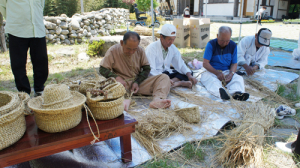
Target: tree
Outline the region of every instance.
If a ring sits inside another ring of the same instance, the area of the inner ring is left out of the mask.
[[[6,52],[7,50],[6,41],[4,29],[3,22],[3,17],[1,13],[0,14],[0,34],[1,44],[1,48],[2,52]]]
[[[57,15],[56,10],[56,4],[54,0],[45,0],[44,15],[45,16],[55,16]]]
[[[151,8],[151,0],[136,0],[136,3],[139,10],[144,12],[150,10]],[[153,9],[154,9],[159,5],[156,0],[153,0]]]

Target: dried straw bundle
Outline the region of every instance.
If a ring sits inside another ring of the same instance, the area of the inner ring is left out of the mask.
[[[198,106],[194,106],[194,107],[181,108],[175,109],[175,112],[182,118],[187,122],[190,123],[196,123],[200,122],[201,118],[200,111]]]
[[[224,166],[227,167],[248,166],[252,164],[257,167],[260,167],[262,163],[262,153],[264,138],[264,131],[268,129],[273,125],[275,114],[275,110],[268,106],[261,103],[252,104],[245,106],[245,104],[238,102],[233,102],[233,104],[243,115],[244,120],[240,121],[241,125],[227,133],[224,133],[225,139],[224,145],[219,151],[216,155],[216,160]]]
[[[151,155],[157,155],[161,154],[161,149],[157,143],[158,140],[163,138],[168,137],[174,133],[178,133],[176,132],[182,133],[186,131],[191,129],[190,127],[186,126],[186,123],[181,119],[169,110],[164,110],[160,109],[158,110],[149,110],[145,115],[137,117],[138,123],[136,127],[136,132],[134,136],[138,142],[140,142],[146,149]]]

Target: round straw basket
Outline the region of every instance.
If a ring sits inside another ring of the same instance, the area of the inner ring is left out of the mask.
[[[95,118],[99,120],[108,120],[116,118],[121,115],[123,114],[124,106],[123,104],[124,98],[123,96],[115,100],[110,101],[96,102],[90,102],[88,97],[87,104],[91,111],[94,117]]]
[[[52,133],[65,131],[70,129],[73,128],[79,124],[82,118],[82,113],[81,109],[86,100],[86,97],[80,93],[75,91],[70,91],[73,96],[74,97],[70,100],[75,103],[73,105],[56,109],[43,109],[43,104],[42,106],[43,101],[42,97],[38,97],[30,100],[28,103],[29,108],[31,108],[34,112],[35,120],[38,127],[40,129],[46,132]]]
[[[30,99],[30,97],[27,93],[23,92],[18,92],[18,94],[19,98],[23,101],[25,109],[24,112],[25,115],[29,115],[32,114],[31,110],[28,106],[28,102]]]
[[[79,92],[85,95],[86,94],[86,90],[90,88],[94,88],[96,84],[96,82],[94,81],[82,81],[79,87]]]
[[[104,93],[105,91],[107,95],[105,96],[98,96],[94,98],[93,98],[89,96],[87,97],[89,97],[89,101],[92,102],[97,102],[105,100],[110,100],[119,98],[123,96],[126,92],[125,88],[121,83],[117,82],[115,83],[110,84],[103,89]]]
[[[175,110],[176,113],[187,122],[190,123],[198,123],[200,120],[201,119],[199,108],[198,106],[194,106],[194,107],[183,108]]]
[[[0,116],[0,150],[1,150],[13,144],[19,140],[22,137],[26,130],[26,123],[24,113],[24,104],[25,103],[21,102],[18,107],[8,113],[4,114],[5,115]]]
[[[13,93],[15,92],[5,91],[0,91],[0,116],[6,114],[15,109],[19,105],[21,101],[18,95],[19,94]]]

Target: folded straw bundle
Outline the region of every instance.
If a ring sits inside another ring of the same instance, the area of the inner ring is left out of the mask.
[[[163,112],[166,111],[161,109],[159,110],[150,110],[147,114],[137,118],[138,122],[138,124],[136,127],[136,132],[133,136],[137,139],[137,141],[141,143],[152,156],[156,155],[161,154],[161,150],[162,151],[157,142],[157,140],[162,139],[171,135],[177,132],[182,133],[187,130],[190,130],[191,128],[187,126],[185,122],[173,113],[169,112]]]
[[[191,107],[175,109],[175,112],[182,118],[187,122],[190,123],[196,123],[200,122],[201,119],[199,107],[197,106],[193,106],[195,107]]]
[[[262,163],[262,151],[264,139],[264,131],[268,129],[272,126],[274,121],[275,113],[274,109],[260,102],[255,104],[249,104],[245,107],[245,103],[237,102],[232,101],[237,110],[243,114],[244,121],[241,121],[241,125],[227,133],[224,131],[224,135],[226,138],[223,146],[216,155],[216,160],[224,166],[226,167],[247,166],[253,164],[257,167],[260,167]]]

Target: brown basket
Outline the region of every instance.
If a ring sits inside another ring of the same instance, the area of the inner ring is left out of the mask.
[[[5,91],[0,91],[0,116],[8,113],[18,107],[21,101],[18,95],[19,94],[13,93],[15,92]]]
[[[125,88],[121,83],[118,82],[110,84],[103,89],[104,92],[106,92],[106,95],[104,96],[99,96],[92,98],[90,95],[89,101],[92,102],[96,102],[106,100],[110,100],[119,98],[123,96],[126,92]],[[86,93],[89,94],[89,92]]]
[[[52,133],[65,131],[74,127],[78,125],[80,122],[82,118],[82,114],[81,109],[86,100],[86,97],[80,93],[75,91],[71,91],[72,98],[68,100],[64,103],[70,106],[61,106],[60,108],[51,108],[45,109],[43,106],[43,101],[46,101],[41,96],[31,99],[28,103],[29,108],[33,110],[34,112],[35,120],[38,127],[40,129],[46,132]],[[42,96],[46,96],[45,93],[46,87]],[[52,106],[53,107],[53,103]]]
[[[194,107],[183,108],[175,110],[176,113],[187,122],[190,123],[196,123],[200,122],[201,118],[199,108],[198,106],[194,106]]]
[[[19,98],[23,101],[25,109],[24,112],[25,115],[29,115],[33,113],[32,112],[30,108],[28,106],[28,102],[30,99],[30,97],[27,93],[23,92],[18,92],[18,94]]]
[[[124,106],[123,104],[124,98],[123,96],[117,99],[110,101],[97,102],[91,101],[90,100],[89,96],[87,96],[87,104],[91,111],[94,117],[95,118],[99,120],[108,120],[116,118],[121,115],[123,114]]]
[[[16,108],[8,113],[4,114],[5,115],[0,116],[0,150],[1,150],[13,144],[19,140],[22,137],[26,130],[26,123],[24,113],[24,104],[22,101]]]

